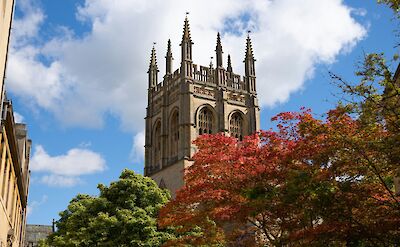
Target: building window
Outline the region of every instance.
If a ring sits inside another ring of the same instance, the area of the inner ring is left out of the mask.
[[[229,126],[230,136],[237,138],[241,141],[243,138],[243,119],[240,113],[237,112],[233,114],[232,115],[229,122]]]
[[[179,138],[179,115],[178,111],[175,111],[172,116],[170,120],[170,132],[169,130],[170,136],[169,135],[170,142],[170,153],[171,157],[175,156],[178,154]]]
[[[161,122],[158,122],[154,130],[153,150],[153,158],[154,156],[153,166],[155,167],[158,165],[161,158]]]
[[[213,120],[214,122],[213,114],[209,108],[205,107],[200,111],[198,118],[198,131],[199,135],[206,134],[212,134],[213,130]]]

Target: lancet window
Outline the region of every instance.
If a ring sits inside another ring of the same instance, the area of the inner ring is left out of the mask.
[[[214,119],[212,111],[206,107],[204,107],[200,112],[198,118],[198,131],[199,135],[206,134],[212,134],[213,132]]]
[[[154,160],[153,164],[156,166],[159,164],[161,157],[161,122],[157,122],[157,123],[154,130],[153,150],[153,154]]]
[[[170,122],[170,132],[169,130],[170,135],[169,137],[170,141],[169,146],[170,144],[170,154],[172,158],[178,154],[179,138],[179,115],[178,111],[175,111],[171,117]]]
[[[229,122],[229,128],[230,134],[231,136],[240,139],[238,140],[242,140],[243,138],[243,119],[240,113],[237,112],[233,114],[232,115]]]

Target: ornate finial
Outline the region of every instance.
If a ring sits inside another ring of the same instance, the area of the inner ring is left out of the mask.
[[[153,42],[153,45],[151,53],[151,57],[150,62],[149,71],[151,70],[155,70],[159,71],[158,70],[156,55],[155,44],[157,43]]]
[[[217,64],[216,63],[217,68],[218,68],[223,66],[222,57],[223,52],[222,48],[221,41],[220,33],[218,31],[217,35],[217,39],[216,50],[215,49],[216,53],[216,62]]]
[[[217,43],[216,50],[220,49],[222,52],[222,48],[220,34],[218,31],[217,36]]]
[[[173,58],[172,56],[171,41],[172,40],[168,39],[167,50],[166,57],[165,55],[166,61],[166,73],[167,75],[172,73],[172,62]]]
[[[189,12],[186,12],[186,18],[185,16],[184,26],[182,42],[187,41],[191,42],[190,30],[188,17],[187,16]]]
[[[168,38],[167,49],[167,56],[170,55],[172,55],[171,42],[170,38],[169,40]]]
[[[231,62],[231,58],[229,53],[228,55],[228,62],[227,71],[232,73],[233,72]]]
[[[248,29],[248,33],[246,41],[246,49],[245,60],[250,59],[254,60],[255,61],[253,53],[252,45],[250,35],[251,31],[249,30]]]
[[[158,81],[157,75],[159,71],[158,69],[156,57],[156,53],[155,46],[153,45],[151,53],[151,56],[150,63],[148,71],[149,77],[149,88],[153,88],[157,85]]]
[[[212,62],[214,57],[212,55],[210,58],[210,66],[209,64],[211,70],[212,68],[213,70],[213,63]]]

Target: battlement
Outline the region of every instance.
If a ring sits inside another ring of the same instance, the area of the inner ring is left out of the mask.
[[[244,93],[246,92],[252,95],[256,95],[255,59],[254,58],[251,40],[248,34],[246,41],[246,47],[244,63],[245,67],[245,75],[243,76],[233,73],[230,55],[228,53],[226,70],[223,65],[223,53],[220,33],[217,34],[216,55],[216,69],[210,62],[210,66],[205,66],[194,64],[192,56],[192,49],[193,43],[191,39],[188,20],[186,17],[184,27],[184,32],[181,44],[181,60],[179,69],[172,72],[173,68],[172,64],[173,60],[171,45],[171,41],[168,40],[167,52],[165,57],[166,59],[166,71],[163,81],[159,82],[158,77],[159,70],[158,70],[155,47],[152,48],[149,68],[148,72],[149,76],[149,88],[148,92],[154,97],[162,91],[170,92],[175,90],[180,83],[188,83],[215,88],[223,88],[233,92]]]
[[[245,77],[228,71],[224,69],[217,69],[195,64],[192,64],[192,72],[190,76],[185,78],[195,84],[211,86],[217,87],[218,86],[226,87],[229,91],[245,91],[246,89]],[[155,92],[163,91],[166,86],[168,91],[174,90],[181,80],[181,74],[180,67],[169,76],[165,76],[163,81],[159,83],[151,89]]]

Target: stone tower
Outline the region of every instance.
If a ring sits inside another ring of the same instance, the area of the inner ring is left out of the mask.
[[[216,68],[213,68],[212,62],[209,67],[193,64],[192,53],[193,43],[191,39],[189,22],[186,16],[184,23],[183,35],[181,43],[181,52],[180,67],[173,72],[173,58],[169,39],[166,56],[166,73],[160,83],[158,79],[158,70],[155,47],[152,48],[148,77],[148,103],[146,115],[145,156],[145,175],[154,179],[160,187],[167,188],[175,195],[175,191],[183,185],[183,169],[191,164],[191,159],[197,148],[191,143],[201,134],[210,134],[222,132],[240,139],[247,135],[259,130],[259,109],[256,90],[255,61],[250,36],[247,37],[244,63],[245,67],[245,76],[241,77],[233,72],[230,55],[229,54],[226,70],[223,66],[223,52],[220,35],[217,33],[216,56]]]

